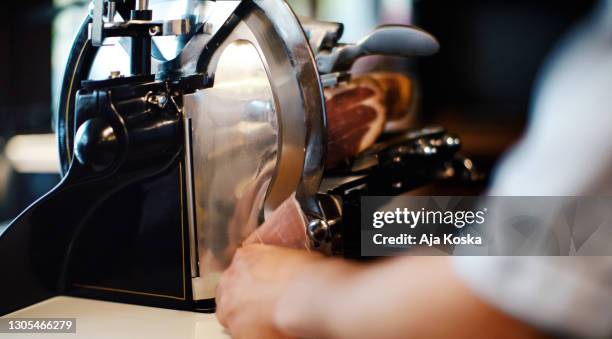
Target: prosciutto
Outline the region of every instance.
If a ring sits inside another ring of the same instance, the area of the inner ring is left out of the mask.
[[[325,89],[325,93],[328,124],[328,149],[326,161],[326,168],[332,168],[347,162],[353,157],[371,146],[385,130],[396,131],[408,128],[411,120],[412,90],[410,79],[403,75],[395,73],[369,73],[364,75],[354,76],[348,83],[342,83],[336,87]]]

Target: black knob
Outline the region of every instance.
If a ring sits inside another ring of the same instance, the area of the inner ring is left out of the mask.
[[[76,134],[75,143],[75,158],[83,165],[90,166],[94,171],[99,172],[105,170],[111,166],[116,159],[119,147],[118,141],[114,130],[106,121],[100,118],[89,119],[79,127]]]

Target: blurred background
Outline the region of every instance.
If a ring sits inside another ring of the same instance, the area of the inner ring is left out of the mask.
[[[408,72],[416,78],[421,99],[419,125],[440,124],[463,138],[465,154],[471,157],[485,170],[489,169],[502,153],[520,137],[528,118],[530,95],[540,68],[545,58],[565,32],[594,6],[595,1],[583,0],[559,1],[505,0],[442,1],[431,0],[289,0],[298,15],[315,17],[319,19],[343,22],[345,26],[344,42],[357,41],[380,23],[417,24],[435,35],[443,48],[435,57],[417,60],[372,57],[361,60],[355,67],[360,70],[391,69]],[[86,14],[89,2],[77,0],[21,0],[5,2],[0,13],[0,139],[0,225],[14,217],[30,203],[53,187],[60,180],[56,144],[52,129],[52,114],[57,108],[61,82],[72,39]]]

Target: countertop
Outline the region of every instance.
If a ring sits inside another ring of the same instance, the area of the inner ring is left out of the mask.
[[[0,339],[37,338],[51,339],[60,338],[85,338],[89,339],[106,338],[142,338],[153,339],[157,338],[196,339],[226,339],[230,337],[218,322],[214,314],[207,314],[141,306],[78,298],[61,296],[52,298],[7,315],[2,318],[76,318],[76,334],[14,334],[0,333]]]

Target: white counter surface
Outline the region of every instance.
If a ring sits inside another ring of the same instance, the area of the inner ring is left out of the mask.
[[[18,317],[23,318],[76,318],[76,334],[12,334],[0,333],[0,339],[39,338],[44,339],[67,338],[76,339],[121,338],[132,339],[141,338],[154,339],[158,338],[195,339],[226,339],[230,338],[218,322],[214,314],[206,314],[109,302],[61,296],[50,299],[4,316],[10,318]]]

